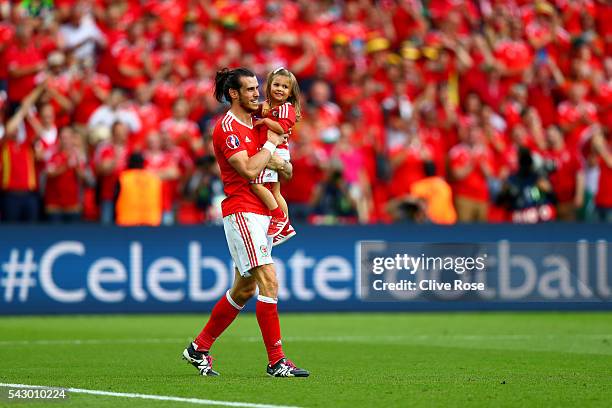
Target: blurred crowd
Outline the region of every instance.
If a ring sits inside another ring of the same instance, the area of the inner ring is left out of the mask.
[[[297,76],[302,92],[302,116],[290,138],[294,177],[282,186],[292,220],[319,224],[411,222],[501,222],[532,223],[555,220],[612,222],[612,2],[605,0],[345,0],[311,1],[301,0],[0,0],[0,218],[3,222],[38,221],[115,223],[119,180],[135,151],[142,157],[134,162],[161,179],[161,224],[218,223],[223,192],[210,138],[214,122],[228,107],[219,105],[211,94],[215,72],[222,67],[246,66],[256,72],[262,82],[268,72],[283,65]]]

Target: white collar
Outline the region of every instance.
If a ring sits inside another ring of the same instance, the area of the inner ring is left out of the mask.
[[[235,120],[239,123],[246,127],[250,129],[253,129],[252,119],[250,125],[245,123],[236,117],[236,115],[232,113],[234,112],[228,111],[227,114],[229,115]]]

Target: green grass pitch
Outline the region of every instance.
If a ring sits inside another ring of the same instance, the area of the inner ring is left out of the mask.
[[[285,353],[299,365],[312,371],[308,379],[273,379],[265,375],[265,353],[254,314],[243,314],[214,345],[212,354],[221,377],[199,377],[195,369],[180,359],[183,348],[206,320],[207,315],[164,315],[45,317],[0,317],[0,382],[64,387],[214,400],[305,407],[505,406],[520,407],[532,406],[609,407],[612,400],[612,313],[443,313],[351,314],[281,314]],[[172,401],[156,401],[72,393],[68,401],[53,403],[58,407],[188,407],[194,404]],[[14,407],[27,405],[0,399],[0,406]]]

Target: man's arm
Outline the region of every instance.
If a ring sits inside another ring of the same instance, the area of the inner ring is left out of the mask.
[[[608,167],[612,167],[612,153],[608,149],[605,139],[602,132],[601,128],[597,127],[595,130],[592,141],[592,145],[596,153],[601,157],[604,162]]]
[[[27,114],[34,105],[44,90],[44,84],[40,84],[25,97],[16,113],[8,120],[5,129],[6,135],[11,135],[17,132],[20,123],[23,121]]]
[[[14,78],[20,78],[24,76],[31,75],[39,72],[45,69],[47,63],[43,62],[39,62],[34,64],[23,67],[18,67],[9,65],[8,72],[9,77]]]
[[[293,172],[293,168],[290,162],[283,159],[275,153],[272,157],[266,167],[272,170],[277,171],[284,179],[289,180],[292,178]]]
[[[268,140],[262,149],[250,158],[245,150],[233,154],[228,160],[229,164],[244,178],[250,180],[255,179],[268,164],[276,147],[286,139],[283,135],[279,135],[269,130],[268,133]]]

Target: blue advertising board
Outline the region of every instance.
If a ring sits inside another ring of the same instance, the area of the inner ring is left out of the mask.
[[[297,226],[298,236],[273,250],[279,283],[279,307],[284,311],[305,311],[530,310],[612,309],[612,280],[609,244],[612,227],[600,224],[547,224],[531,226],[501,225],[463,225],[444,227],[405,224],[388,226],[357,226],[327,227]],[[151,228],[124,228],[81,225],[61,227],[43,226],[0,226],[0,315],[76,313],[120,313],[195,312],[208,313],[216,301],[231,286],[233,269],[222,228],[211,226]],[[403,300],[372,302],[361,298],[360,259],[361,242],[489,242],[494,252],[508,256],[498,257],[489,282],[505,283],[507,287],[490,287],[486,295],[446,301],[420,296]],[[521,242],[537,242],[537,250],[514,253],[527,245],[514,245]],[[558,261],[546,264],[551,256]]]

